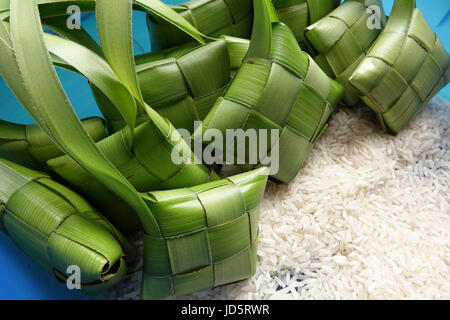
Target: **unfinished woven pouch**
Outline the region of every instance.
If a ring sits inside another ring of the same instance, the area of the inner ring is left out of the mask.
[[[248,39],[250,37],[253,18],[252,4],[252,0],[193,0],[178,6],[171,7],[201,32],[206,35],[213,37],[217,37],[225,35]],[[152,48],[164,49],[173,47],[191,40],[188,35],[152,14],[147,14],[147,21],[151,40]]]
[[[323,17],[339,5],[340,0],[272,0],[274,6],[280,21],[284,23],[289,27],[302,48],[306,49],[304,42],[304,32],[305,28]]]
[[[363,101],[374,110],[383,129],[389,133],[396,134],[406,127],[406,126],[435,94],[449,82],[449,55],[427,23],[420,10],[415,8],[415,0],[396,0],[390,17],[384,30],[350,78],[349,82],[361,96]]]
[[[381,0],[364,1],[348,0],[345,2],[322,19],[306,28],[305,33],[305,39],[310,50],[313,54],[315,60],[324,71],[331,77],[335,79],[345,88],[345,92],[343,100],[348,106],[352,106],[360,101],[360,96],[348,83],[349,78],[366,55],[366,53],[381,33],[384,24],[386,19]],[[368,7],[374,5],[379,8],[380,18],[375,17],[373,13],[367,10]],[[379,19],[379,21],[373,21],[373,25],[368,26],[372,19]]]
[[[0,120],[0,157],[14,162],[21,165],[34,169],[42,169],[45,165],[46,161],[52,158],[60,156],[64,154],[50,139],[40,127],[36,125],[22,125]],[[98,141],[106,137],[106,130],[104,120],[100,118],[89,118],[82,121],[83,126],[94,141]]]
[[[223,93],[231,78],[231,71],[238,68],[248,48],[248,41],[236,38],[224,37],[224,38],[202,46],[192,42],[170,49],[158,52],[154,52],[136,57],[138,77],[144,100],[162,116],[171,121],[175,128],[182,128],[193,132],[194,121],[203,120],[215,102]],[[122,117],[110,100],[93,85],[91,85],[95,97],[101,111],[108,121],[110,132],[116,132],[126,126]],[[139,108],[137,118],[137,125],[145,122],[148,118],[143,108]]]
[[[295,177],[314,144],[327,127],[327,120],[343,93],[343,88],[335,81],[327,77],[310,56],[302,52],[294,36],[287,26],[279,22],[270,1],[255,1],[255,24],[249,51],[241,67],[223,97],[218,100],[204,121],[202,131],[209,129],[219,129],[225,137],[227,129],[271,129],[279,131],[279,140],[275,141],[270,137],[268,152],[276,149],[280,156],[278,173],[271,172],[272,177],[287,184]],[[246,144],[246,159],[237,159],[236,163],[243,163],[255,167],[252,163],[248,162],[250,145]],[[223,149],[236,145],[235,140],[227,140]],[[201,135],[200,128],[194,134],[195,140]],[[258,164],[262,164],[261,152],[258,152]],[[208,143],[209,138],[203,137],[203,142]],[[228,150],[218,150],[224,153]]]
[[[193,186],[219,179],[216,173],[202,164],[197,164],[192,153],[187,144],[181,143],[183,139],[167,119],[160,128],[150,120],[136,128],[133,144],[130,149],[127,145],[123,130],[116,133],[97,143],[98,147],[112,163],[130,182],[140,192]],[[124,232],[134,231],[140,228],[140,223],[138,218],[127,204],[115,196],[112,192],[80,166],[69,156],[62,156],[48,161],[48,166],[66,181],[75,187],[96,205],[117,227]],[[175,164],[172,160],[172,151],[177,145],[180,153],[192,155],[191,163]]]
[[[141,295],[143,299],[160,299],[181,296],[198,291],[247,279],[255,273],[256,267],[259,211],[260,202],[263,196],[267,180],[267,168],[262,168],[222,180],[190,188],[153,192],[143,196],[159,225],[162,236],[144,235],[144,271]]]
[[[17,246],[55,277],[59,282],[66,283],[68,276],[73,273],[67,267],[74,266],[80,267],[81,289],[86,294],[95,295],[109,288],[120,281],[126,274],[126,260],[134,259],[136,255],[133,248],[123,236],[106,220],[93,209],[91,205],[76,193],[54,181],[47,175],[22,167],[6,160],[0,159],[0,177],[2,181],[0,185],[0,229],[10,237]]]

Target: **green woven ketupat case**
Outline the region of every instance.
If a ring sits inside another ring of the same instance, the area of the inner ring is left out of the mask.
[[[211,37],[217,37],[225,35],[248,39],[250,37],[253,18],[252,0],[193,0],[172,8],[188,21],[202,33]],[[191,40],[191,38],[183,32],[152,14],[147,14],[147,20],[152,48],[159,49],[163,49],[170,48]]]
[[[8,235],[18,247],[37,262],[59,281],[65,283],[69,275],[68,267],[73,266],[79,267],[81,279],[81,289],[84,293],[95,295],[107,289],[121,280],[126,275],[126,254],[129,260],[134,259],[136,254],[133,248],[118,230],[93,209],[84,199],[69,189],[52,180],[49,176],[15,164],[6,160],[0,159],[0,177],[2,181],[0,185],[0,229]]]
[[[229,37],[225,37],[221,39],[202,46],[192,42],[174,48],[142,55],[136,57],[138,78],[144,100],[162,116],[171,121],[175,128],[183,128],[193,133],[194,121],[199,121],[204,119],[218,97],[222,95],[230,81],[232,73],[239,67],[248,48],[248,41],[241,39]],[[125,127],[125,123],[121,115],[109,99],[98,89],[94,85],[90,85],[100,109],[108,122],[110,132],[116,132]],[[138,108],[137,125],[144,123],[148,118],[143,108]]]
[[[381,0],[364,1],[347,0],[336,9],[331,12],[325,17],[317,22],[307,27],[305,31],[305,40],[313,55],[315,60],[324,71],[331,77],[337,80],[345,89],[345,94],[343,100],[347,105],[352,106],[360,101],[359,94],[348,84],[348,80],[365,56],[367,52],[380,34],[385,23],[386,18],[384,12]],[[380,13],[380,17],[376,17],[372,11],[367,9],[372,6],[377,6]],[[371,21],[374,19],[379,19],[379,21]]]
[[[307,49],[304,42],[304,32],[305,28],[323,17],[339,5],[340,0],[271,0],[275,8],[280,21],[284,23],[289,27],[302,48]]]
[[[160,299],[181,296],[208,288],[215,287],[247,279],[255,273],[257,252],[259,208],[266,186],[268,169],[262,168],[222,180],[190,188],[153,192],[143,196],[159,225],[162,237],[144,235],[144,271],[141,295],[143,299]]]
[[[271,174],[273,178],[285,183],[290,182],[296,175],[314,144],[327,127],[327,121],[331,113],[343,94],[343,88],[322,71],[310,56],[302,52],[295,38],[287,26],[279,22],[270,1],[255,1],[255,24],[249,51],[241,67],[223,97],[219,98],[204,121],[202,131],[209,129],[218,129],[226,136],[225,132],[229,129],[279,130],[279,139],[275,141],[270,135],[267,155],[272,152],[279,152],[279,171]],[[256,166],[247,160],[251,157],[247,143],[246,159],[237,159],[236,163],[244,163],[252,167]],[[236,145],[236,140],[226,140],[223,149]],[[199,128],[194,134],[194,139],[198,139],[201,132]],[[262,163],[264,156],[258,158],[258,163]],[[264,150],[258,150],[258,155],[264,154]],[[205,137],[202,141],[207,144],[209,140]],[[225,152],[230,150],[220,150]]]
[[[202,164],[197,164],[191,150],[171,124],[166,119],[165,126],[159,127],[149,120],[136,128],[133,144],[130,150],[126,143],[123,130],[116,133],[97,143],[98,147],[129,181],[140,192],[193,186],[215,180],[219,178],[216,173]],[[124,232],[134,231],[140,228],[139,220],[130,207],[111,192],[100,182],[68,156],[63,156],[48,161],[48,166],[87,197],[116,225]],[[177,164],[172,161],[172,152],[175,146],[179,147],[179,153],[191,155],[192,159],[191,163],[183,163]]]
[[[415,8],[415,0],[396,0],[390,17],[385,28],[377,40],[351,76],[349,82],[361,96],[363,101],[375,112],[383,129],[390,133],[395,134],[403,130],[406,126],[435,94],[449,82],[449,55],[435,34],[428,25],[419,9]]]

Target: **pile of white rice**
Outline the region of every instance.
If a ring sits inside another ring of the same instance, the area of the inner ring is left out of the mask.
[[[317,144],[302,171],[289,186],[269,185],[262,206],[260,225],[259,260],[257,274],[247,281],[194,294],[186,298],[203,299],[396,299],[401,298],[450,299],[450,102],[436,97],[425,109],[402,133],[395,137],[383,134],[371,116],[371,112],[363,107],[341,109],[332,116],[329,128]],[[141,262],[126,281],[112,289],[106,297],[126,299],[138,298],[141,274]]]

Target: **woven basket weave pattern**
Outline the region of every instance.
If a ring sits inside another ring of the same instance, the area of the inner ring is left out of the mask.
[[[325,17],[314,24],[306,28],[305,33],[305,38],[309,47],[311,47],[315,53],[314,59],[325,72],[331,77],[337,80],[345,89],[344,102],[350,106],[355,105],[360,99],[359,94],[348,84],[348,80],[359,64],[365,56],[370,47],[377,38],[381,32],[381,29],[369,29],[366,24],[372,13],[367,13],[366,6],[357,1],[346,1],[340,6]],[[380,0],[378,6],[383,8]]]
[[[241,38],[249,38],[251,32],[253,17],[252,6],[253,0],[194,0],[185,3],[176,8],[180,15],[188,21],[204,34],[213,37],[218,37],[224,34]],[[152,44],[155,48],[169,48],[185,42],[189,41],[189,37],[172,26],[149,15],[147,17]]]
[[[446,51],[435,34],[428,25],[419,9],[413,9],[411,14],[404,18],[401,24],[397,23],[386,27],[372,48],[351,77],[350,82],[360,93],[364,102],[376,112],[383,128],[392,133],[399,133],[408,123],[438,91],[448,83],[449,57]],[[390,20],[395,15],[394,10]]]
[[[223,131],[230,128],[255,129],[280,129],[280,137],[277,143],[280,151],[280,171],[272,177],[286,183],[292,180],[299,170],[313,145],[327,127],[327,120],[343,93],[342,87],[334,81],[327,77],[310,56],[300,50],[299,46],[289,29],[284,24],[278,24],[273,30],[272,60],[247,57],[223,98],[218,100],[204,122],[204,128],[214,128]],[[288,84],[280,88],[277,84],[281,79]],[[257,77],[248,77],[250,73],[257,74]],[[245,89],[245,94],[235,92]],[[271,144],[270,149],[275,146]],[[226,145],[232,142],[227,141]]]
[[[98,147],[138,191],[145,192],[155,190],[177,188],[196,185],[219,179],[217,174],[200,164],[190,163],[175,164],[171,158],[174,145],[182,141],[182,137],[177,132],[168,122],[165,134],[160,132],[157,128],[148,121],[136,128],[134,142],[130,152],[127,146],[122,130],[97,143]],[[55,172],[72,185],[80,190],[88,197],[93,196],[95,201],[106,215],[123,231],[131,231],[139,228],[139,222],[128,206],[117,198],[104,186],[68,156],[64,156],[48,161],[48,164]],[[184,144],[185,154],[192,154],[188,146]]]
[[[159,224],[163,237],[144,236],[145,257],[142,295],[144,299],[163,298],[183,295],[204,289],[219,286],[246,279],[256,271],[256,257],[258,233],[259,205],[263,195],[267,179],[267,170],[263,168],[251,172],[191,188],[150,193],[145,199]],[[195,255],[198,259],[190,259]],[[185,223],[178,223],[181,219]]]
[[[302,48],[306,49],[304,42],[304,32],[305,28],[323,17],[328,13],[339,5],[340,0],[271,0],[274,6],[281,22],[285,23],[291,30]]]
[[[144,101],[164,117],[171,121],[175,128],[181,128],[193,131],[194,121],[203,119],[209,111],[215,101],[224,91],[230,80],[230,58],[225,40],[222,39],[200,47],[192,42],[173,49],[144,55],[136,58],[138,64],[137,68],[139,84],[142,90]],[[116,132],[125,127],[125,122],[114,106],[97,88],[93,87],[93,91],[100,108],[106,119],[108,119],[110,132]],[[137,118],[137,124],[143,124],[148,118],[143,109],[139,108]]]

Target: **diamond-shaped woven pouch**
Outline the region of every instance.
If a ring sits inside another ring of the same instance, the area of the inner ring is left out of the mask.
[[[420,10],[415,7],[415,0],[396,0],[390,17],[385,28],[378,39],[349,79],[350,84],[358,91],[365,103],[375,111],[380,123],[385,131],[395,134],[401,131],[436,93],[449,82],[449,55],[435,34],[428,25]]]
[[[204,34],[213,37],[217,37],[225,35],[248,39],[250,37],[253,19],[252,0],[193,0],[172,8]],[[156,16],[148,14],[147,21],[151,39],[152,48],[158,48],[163,49],[173,47],[191,40],[189,36]]]
[[[385,23],[385,16],[381,0],[363,1],[348,0],[319,21],[307,27],[305,31],[305,40],[313,55],[315,60],[324,71],[331,77],[337,80],[345,88],[345,92],[343,100],[347,105],[352,106],[360,101],[360,95],[348,84],[348,80],[364,57],[371,46],[381,33],[383,24]],[[367,6],[377,5],[380,10],[381,15],[379,23],[380,27],[368,25],[373,13],[367,10]]]
[[[230,81],[232,69],[237,69],[236,62],[231,60],[240,60],[239,66],[248,47],[248,41],[227,37],[201,46],[192,42],[173,48],[136,57],[138,78],[144,100],[149,105],[161,115],[171,121],[175,128],[187,129],[192,133],[194,126],[194,121],[203,120],[215,102],[223,93]],[[125,127],[125,123],[121,115],[107,97],[95,86],[91,85],[95,97],[100,109],[108,122],[110,132],[116,132]],[[142,107],[138,109],[137,124],[144,123],[148,119]]]
[[[73,272],[68,270],[68,266],[76,266],[80,267],[81,285],[81,290],[88,294],[97,294],[107,289],[121,280],[126,275],[126,266],[125,255],[134,260],[136,253],[125,237],[100,215],[81,197],[69,189],[52,180],[49,176],[17,165],[6,160],[0,159],[0,177],[2,181],[0,185],[0,230],[7,234],[17,246],[55,277],[59,281],[65,284],[67,277]]]
[[[291,30],[303,49],[307,49],[304,43],[304,32],[305,28],[323,17],[339,5],[340,0],[272,0],[274,6],[280,21],[286,24]]]
[[[64,154],[51,140],[39,126],[35,125],[22,125],[0,120],[0,157],[14,162],[21,165],[34,169],[43,169],[47,160]],[[91,137],[96,142],[106,137],[106,131],[104,119],[94,117],[82,120],[82,124],[87,132]]]
[[[167,191],[156,191],[142,196],[151,210],[161,230],[162,236],[144,235],[144,269],[141,295],[143,299],[161,299],[185,295],[190,293],[247,279],[256,272],[259,209],[267,181],[267,168],[261,168],[256,170],[222,180],[194,187]]]
[[[269,152],[279,152],[279,173],[271,173],[273,178],[285,183],[290,182],[296,175],[314,144],[327,127],[327,121],[335,106],[343,94],[343,88],[323,72],[311,57],[301,50],[298,43],[289,28],[284,23],[274,22],[262,27],[259,19],[265,19],[263,13],[261,18],[255,15],[255,25],[248,55],[223,97],[219,98],[204,121],[202,130],[219,129],[226,138],[226,129],[272,129],[279,130],[279,140],[272,144],[273,138],[269,139]],[[224,149],[229,147],[235,141],[225,141]],[[196,140],[199,136],[198,130],[193,134]],[[248,161],[248,157],[237,161]],[[259,164],[264,159],[258,157]],[[247,144],[247,155],[249,149]]]
[[[216,173],[194,159],[194,156],[186,143],[180,143],[183,139],[167,120],[164,127],[158,127],[152,122],[147,122],[135,128],[135,134],[131,151],[127,146],[123,131],[118,132],[97,143],[98,147],[129,181],[140,192],[193,186],[219,179]],[[63,156],[48,161],[48,166],[61,177],[75,187],[94,203],[110,220],[124,232],[136,230],[140,228],[140,222],[130,207],[119,199],[102,184],[68,156]],[[172,153],[176,145],[179,152],[192,157],[191,162],[187,163],[176,164],[172,159]]]

